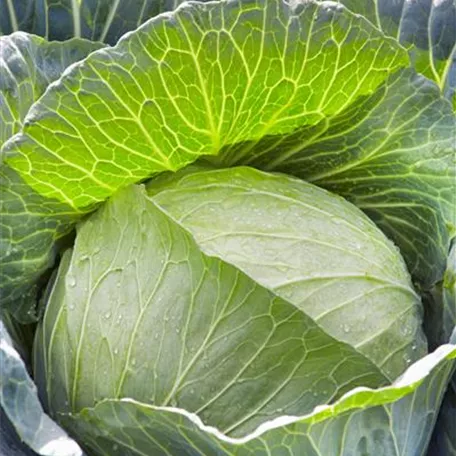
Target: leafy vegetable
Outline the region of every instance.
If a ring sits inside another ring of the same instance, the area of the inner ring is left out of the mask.
[[[0,339],[0,453],[11,455],[97,455],[414,456],[452,456],[456,454],[456,291],[455,286],[456,188],[456,5],[453,0],[337,0],[225,0],[205,2],[138,0],[0,0]]]
[[[62,415],[78,413],[106,398],[118,399],[128,397],[160,407],[178,407],[197,414],[206,423],[226,434],[241,437],[251,434],[259,424],[283,415],[305,415],[320,403],[330,403],[356,385],[380,386],[393,377],[391,363],[401,373],[421,340],[416,308],[418,304],[399,254],[364,215],[344,201],[306,183],[283,176],[273,176],[245,168],[187,174],[178,183],[153,181],[150,201],[139,188],[129,188],[119,193],[79,227],[74,251],[65,255],[37,337],[35,370],[39,386],[53,415],[71,427]],[[353,297],[379,294],[378,303],[360,300],[360,305],[369,308],[369,319],[354,321],[346,313],[357,314],[356,306],[328,323],[305,311],[326,300],[318,291],[329,287],[328,296],[337,297],[344,291],[342,283],[349,288],[325,313],[350,305]],[[386,376],[359,352],[372,356],[371,348],[389,343],[404,348],[397,352],[387,347],[388,358],[375,361]],[[342,273],[329,269],[327,261],[337,249]],[[350,339],[333,321],[349,321],[355,336]],[[302,272],[302,288],[286,293],[298,281],[293,275],[293,266]],[[300,227],[309,237],[300,238],[285,230]],[[315,302],[298,301],[299,294],[313,295]],[[371,248],[376,249],[375,263],[367,262],[361,252],[372,258]],[[118,411],[116,401],[108,416],[133,412]],[[324,333],[353,342],[354,349]],[[306,254],[312,258],[312,275],[306,265]],[[260,266],[253,252],[264,251]],[[327,274],[320,276],[314,266],[320,266]],[[372,333],[379,332],[380,339],[372,342]],[[317,281],[317,286],[307,286],[308,279]],[[223,213],[224,230],[217,223]],[[140,445],[131,436],[134,448]],[[358,265],[365,275],[355,272]],[[289,259],[294,248],[293,265]],[[281,204],[287,211],[279,212]]]
[[[43,324],[38,333],[36,373],[45,378],[38,383],[42,392],[46,391],[49,407],[54,413],[80,410],[105,398],[131,397],[161,405],[181,404],[186,410],[197,411],[203,419],[234,435],[253,430],[265,417],[310,412],[316,405],[330,401],[356,385],[383,385],[388,378],[374,364],[352,348],[330,337],[305,312],[305,308],[293,305],[232,266],[229,255],[222,255],[220,260],[207,255],[185,230],[164,213],[136,187],[120,192],[80,227],[73,253],[65,256],[49,300]],[[412,330],[401,341],[416,340],[419,321],[413,314],[405,320]],[[413,310],[417,306],[416,297],[407,290],[400,293]],[[306,184],[301,183],[301,190],[305,197]],[[317,193],[323,200],[332,198]],[[305,217],[296,219],[305,224]],[[404,302],[405,314],[409,310]]]

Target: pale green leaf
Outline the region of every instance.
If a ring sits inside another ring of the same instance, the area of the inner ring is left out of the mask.
[[[284,416],[266,423],[254,432],[241,438],[230,438],[202,422],[199,417],[181,409],[148,405],[128,399],[102,401],[92,409],[85,409],[79,415],[62,417],[81,440],[90,447],[94,455],[119,456],[147,455],[166,456],[192,456],[196,455],[231,456],[290,456],[303,455],[308,456],[351,455],[416,456],[425,454],[443,392],[456,357],[456,346],[446,345],[411,366],[402,378],[390,386],[376,390],[363,388],[352,391],[331,406],[324,405],[305,417]]]
[[[361,211],[341,198],[295,178],[265,173],[244,167],[221,170],[176,174],[172,180],[167,175],[163,184],[160,178],[151,181],[148,190],[153,196],[153,201],[183,227],[190,232],[204,252],[236,266],[262,285],[306,312],[331,335],[352,345],[371,359],[393,379],[402,373],[410,362],[424,356],[426,345],[421,329],[421,303],[413,289],[406,267],[396,248]]]
[[[355,386],[379,386],[387,383],[387,378],[376,365],[352,347],[330,336],[298,307],[268,290],[228,263],[203,253],[190,235],[157,207],[140,187],[131,187],[120,192],[79,227],[74,250],[65,254],[36,339],[34,370],[38,387],[54,417],[66,412],[78,412],[106,398],[134,398],[143,402],[164,406],[178,406],[199,414],[206,421],[232,435],[248,433],[265,421],[284,414],[306,414],[319,404],[330,403]]]

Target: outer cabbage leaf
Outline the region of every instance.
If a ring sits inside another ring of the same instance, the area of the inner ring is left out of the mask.
[[[2,321],[0,319],[0,396],[1,414],[5,413],[14,427],[14,430],[23,442],[40,455],[47,456],[82,456],[82,451],[77,443],[69,438],[63,430],[45,414],[38,398],[36,387],[29,375],[25,366],[18,353],[13,347],[12,341],[7,333]],[[2,440],[8,441],[8,454],[15,455],[29,454],[32,452],[25,452],[22,445],[14,442],[13,430],[9,427],[10,423],[2,419],[1,423],[2,429]]]
[[[25,183],[18,173],[5,164],[0,162],[0,291],[2,308],[9,308],[16,318],[24,322],[36,320],[36,314],[34,306],[38,280],[45,270],[53,264],[56,251],[55,241],[69,231],[80,214],[71,207],[56,200],[44,197],[37,193]],[[80,39],[76,39],[63,43],[49,43],[38,37],[20,33],[15,33],[10,36],[0,38],[0,145],[22,127],[24,118],[30,107],[44,92],[48,85],[59,77],[66,67],[104,45]]]
[[[309,415],[302,417],[285,416],[264,424],[254,432],[239,439],[230,438],[213,428],[204,425],[198,417],[181,409],[147,405],[127,399],[102,401],[94,409],[85,409],[78,415],[64,417],[74,432],[96,455],[117,456],[143,455],[192,456],[196,454],[220,456],[254,456],[266,454],[272,456],[295,455],[318,456],[338,455],[347,456],[355,454],[388,456],[421,455],[425,453],[442,395],[456,357],[456,346],[446,345],[411,366],[402,378],[390,386],[376,390],[360,388],[350,392],[333,405],[319,407]]]
[[[62,413],[76,413],[106,398],[118,399],[128,397],[157,405],[183,407],[231,435],[244,435],[265,421],[284,414],[306,414],[319,404],[330,403],[355,386],[365,385],[373,387],[387,384],[388,380],[378,367],[355,349],[331,336],[301,309],[262,286],[228,263],[203,253],[193,238],[150,200],[142,187],[130,187],[119,192],[79,227],[74,249],[65,254],[36,337],[34,372],[43,399],[56,418]]]
[[[190,233],[205,253],[233,264],[260,284],[303,310],[331,335],[353,346],[372,360],[392,379],[402,374],[409,363],[422,357],[426,351],[426,343],[421,330],[421,303],[412,287],[409,274],[397,249],[361,211],[341,198],[295,178],[265,173],[246,167],[220,170],[178,174],[152,180],[147,188],[155,203]]]
[[[7,35],[19,30],[43,36],[48,40],[65,40],[75,37],[80,37],[95,41],[101,41],[113,44],[125,33],[134,29],[150,18],[165,11],[173,10],[182,1],[178,0],[69,0],[0,0],[0,11],[7,12],[0,17],[0,35]]]
[[[319,3],[309,2],[289,4],[281,0],[248,0],[207,3],[186,3],[172,13],[156,17],[119,41],[115,47],[98,51],[66,73],[41,99],[29,113],[22,133],[8,144],[6,161],[36,190],[80,209],[104,200],[118,189],[161,171],[179,169],[204,154],[217,154],[227,145],[251,140],[256,141],[267,135],[286,135],[304,125],[313,125],[325,118],[336,116],[360,97],[372,93],[390,73],[409,64],[406,52],[393,38],[387,38],[366,20],[331,2]]]
[[[0,281],[1,307],[10,311],[15,318],[23,323],[28,323],[37,320],[36,298],[40,287],[40,278],[54,263],[58,248],[57,241],[73,229],[74,225],[82,215],[72,208],[56,200],[44,197],[33,191],[14,170],[5,165],[0,165],[0,241],[1,245],[0,266]]]
[[[31,105],[42,95],[49,84],[59,78],[65,69],[70,65],[84,58],[92,52],[105,46],[101,43],[92,42],[81,39],[75,39],[62,43],[46,41],[40,37],[20,32],[0,38],[0,145],[20,130],[24,119]]]
[[[456,179],[455,147],[456,141],[456,120],[450,105],[440,97],[438,87],[427,79],[408,70],[392,75],[372,96],[360,98],[338,116],[323,120],[315,126],[298,129],[293,135],[268,137],[254,145],[235,145],[212,160],[220,165],[247,164],[266,170],[277,170],[298,176],[341,195],[365,211],[399,247],[415,280],[428,290],[443,277],[451,237],[455,235]]]
[[[410,54],[413,64],[417,71],[436,81],[442,91],[448,99],[453,100],[453,104],[456,110],[456,0],[418,0],[414,1],[400,0],[337,0],[353,11],[366,17],[388,35],[393,36],[409,49]]]

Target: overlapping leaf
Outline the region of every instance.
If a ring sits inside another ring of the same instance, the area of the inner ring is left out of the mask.
[[[84,58],[91,52],[104,47],[103,44],[80,39],[74,39],[64,43],[48,42],[39,37],[20,32],[0,38],[0,145],[20,130],[24,119],[31,105],[42,95],[49,84],[57,79],[69,65]]]
[[[64,77],[33,109],[22,134],[9,144],[7,161],[38,191],[78,207],[84,207],[106,198],[118,188],[160,171],[177,169],[205,154],[219,155],[223,164],[239,160],[270,169],[281,169],[299,174],[344,195],[364,208],[400,247],[416,280],[427,289],[441,278],[452,228],[448,207],[455,204],[452,184],[455,120],[449,105],[439,98],[439,90],[425,79],[406,72],[393,76],[375,92],[390,73],[409,64],[405,51],[375,29],[366,21],[331,3],[315,4],[311,2],[291,7],[277,0],[270,2],[236,2],[186,5],[174,13],[153,20],[125,39],[115,48],[96,53]]]
[[[186,172],[152,180],[148,188],[154,202],[190,233],[204,252],[233,264],[259,283],[300,308],[309,315],[330,334],[348,343],[371,359],[393,379],[402,373],[410,362],[421,358],[426,353],[426,344],[420,328],[421,304],[413,289],[408,272],[396,248],[364,214],[351,204],[314,186],[297,179],[260,172],[246,167],[216,171]]]
[[[421,73],[431,79],[435,80],[446,97],[453,102],[456,110],[456,0],[418,0],[414,1],[402,0],[336,0],[355,12],[361,14],[382,30],[388,35],[394,37],[409,49],[413,65]]]
[[[413,276],[426,290],[442,279],[451,237],[455,235],[456,177],[455,147],[456,143],[456,119],[449,104],[440,97],[437,86],[409,69],[392,75],[373,95],[357,100],[339,115],[322,121],[315,126],[298,129],[293,135],[268,137],[256,144],[235,145],[213,160],[222,165],[248,164],[267,170],[277,170],[296,175],[341,195],[363,209],[399,247]]]
[[[2,410],[10,420],[19,437],[32,449],[40,455],[47,456],[82,456],[82,451],[76,443],[68,437],[64,431],[45,414],[38,398],[36,387],[29,375],[25,366],[18,353],[13,347],[12,342],[1,320],[0,321],[0,403]],[[1,436],[6,439],[12,438],[11,433],[6,437],[2,435],[7,430],[8,422],[1,421],[2,430]],[[21,445],[16,445],[18,455],[23,453]],[[15,444],[8,446],[8,451],[15,451]],[[29,451],[23,454],[30,454]]]
[[[39,388],[53,413],[78,412],[106,398],[131,397],[143,402],[166,406],[178,406],[197,413],[205,420],[233,436],[248,433],[264,421],[285,414],[305,414],[321,403],[330,403],[355,386],[364,385],[376,386],[386,384],[388,379],[381,369],[351,346],[336,339],[322,329],[303,310],[265,288],[228,263],[203,253],[189,234],[148,199],[141,188],[133,187],[120,192],[80,226],[73,252],[65,255],[37,337],[35,370]],[[407,324],[420,323],[409,317]]]
[[[258,140],[268,134],[287,134],[303,125],[311,125],[341,112],[358,98],[375,90],[391,72],[408,65],[407,53],[392,39],[386,38],[367,21],[332,3],[316,4],[312,2],[289,5],[281,0],[263,1],[250,0],[183,5],[171,15],[161,15],[120,41],[116,47],[96,52],[61,78],[30,112],[22,134],[9,144],[7,161],[34,189],[47,196],[57,198],[79,208],[103,200],[119,188],[159,171],[175,170],[205,154],[218,154],[224,145],[250,140]]]
[[[271,456],[294,455],[319,456],[360,454],[389,456],[422,455],[427,446],[444,389],[456,357],[456,346],[446,345],[409,368],[404,377],[388,387],[376,390],[362,389],[350,392],[333,405],[320,407],[307,416],[301,418],[286,416],[267,423],[251,434],[238,439],[229,438],[213,428],[205,426],[198,417],[181,409],[156,407],[129,400],[106,401],[99,403],[94,409],[86,409],[76,416],[65,418],[79,438],[91,448],[95,455],[124,456],[153,454],[159,456],[192,456],[196,454],[220,456],[252,456],[267,454]]]
[[[44,197],[37,193],[25,183],[19,174],[4,163],[0,163],[0,284],[1,304],[3,308],[9,308],[18,319],[25,322],[36,320],[35,299],[38,278],[53,264],[56,251],[55,241],[69,230],[80,215],[71,207],[56,200]],[[49,43],[38,37],[21,33],[16,33],[10,36],[0,38],[0,145],[21,128],[24,118],[30,107],[43,93],[49,84],[58,78],[69,65],[85,57],[91,52],[104,46],[98,43],[75,39],[64,43]]]
[[[67,40],[74,37],[80,37],[89,39],[93,41],[101,41],[113,44],[125,33],[134,29],[150,18],[165,11],[173,10],[181,1],[177,0],[94,0],[0,0],[0,35],[7,35],[20,30],[42,36],[49,40]]]

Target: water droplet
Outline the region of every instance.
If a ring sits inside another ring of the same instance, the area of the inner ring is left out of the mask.
[[[105,317],[106,319],[110,319],[111,315],[111,311],[110,313],[109,311],[105,313]]]
[[[74,287],[76,286],[76,280],[74,276],[68,276],[67,278],[67,282],[69,286],[73,288]]]
[[[344,334],[345,333],[349,333],[350,331],[350,326],[348,324],[344,324],[343,327]]]
[[[116,356],[119,352],[119,351],[116,347],[116,349],[114,349],[114,353]]]
[[[180,334],[180,330],[181,332],[180,328],[176,328],[176,333],[179,334]]]
[[[154,339],[157,340],[159,338],[159,334],[157,333],[154,335]]]
[[[195,392],[195,390],[193,389],[192,390],[191,388],[190,393],[192,396]]]
[[[69,307],[69,310],[74,310],[75,308],[74,304],[71,304],[67,307]]]
[[[136,366],[136,362],[137,364],[136,359],[132,359],[131,364],[132,366]]]

